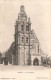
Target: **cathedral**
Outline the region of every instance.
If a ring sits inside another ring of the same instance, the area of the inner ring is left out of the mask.
[[[16,20],[15,27],[15,31],[14,40],[15,38],[14,45],[14,51],[12,55],[12,64],[15,65],[20,65],[24,66],[29,65],[41,65],[41,55],[40,51],[39,40],[38,40],[34,31],[35,30],[31,30],[31,23],[30,18],[28,18],[26,13],[25,10],[24,6],[23,5],[20,7],[20,11],[18,15],[18,19]]]
[[[8,58],[9,63],[13,65],[15,65],[22,66],[20,65],[24,66],[31,65],[29,66],[41,65],[42,63],[42,54],[40,46],[39,41],[33,29],[31,29],[31,22],[30,18],[28,18],[26,13],[25,10],[24,6],[22,5],[20,8],[20,13],[19,11],[18,17],[15,24],[15,28],[14,41],[11,45],[9,49],[5,52],[5,57]]]

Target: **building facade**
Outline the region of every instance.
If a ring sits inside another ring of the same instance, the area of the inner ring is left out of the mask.
[[[38,40],[34,31],[35,30],[31,30],[31,23],[30,18],[28,18],[23,5],[20,7],[20,13],[18,15],[18,19],[16,20],[15,29],[15,37],[14,35],[15,39],[15,44],[14,48],[15,46],[12,60],[12,63],[15,65],[24,65],[22,66],[31,65],[41,65],[41,55],[40,51],[39,40]]]

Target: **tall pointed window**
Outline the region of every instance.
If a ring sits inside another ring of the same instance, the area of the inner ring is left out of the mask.
[[[21,30],[23,31],[24,30],[24,26],[22,24],[21,26]]]
[[[38,54],[39,52],[39,43],[38,45]]]
[[[24,37],[22,37],[22,42],[24,42]]]
[[[26,25],[26,31],[29,31],[29,27],[30,26]]]
[[[26,43],[28,43],[28,37],[26,37]]]

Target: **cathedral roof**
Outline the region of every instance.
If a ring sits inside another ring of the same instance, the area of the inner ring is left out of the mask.
[[[5,53],[5,55],[9,56],[7,55],[12,54],[12,50],[13,51],[15,46],[15,42],[12,42],[11,46],[9,48]],[[11,52],[10,53],[10,51],[11,51]]]
[[[15,42],[12,42],[11,47],[10,45],[10,49],[14,48],[15,46]]]
[[[39,41],[33,29],[32,28],[31,34],[32,32],[33,38],[35,43],[39,43]]]

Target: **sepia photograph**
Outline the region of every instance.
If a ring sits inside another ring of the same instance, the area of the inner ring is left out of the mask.
[[[50,73],[51,75],[51,1],[49,0],[0,0],[0,75],[1,73],[0,78],[0,80],[18,80],[16,79],[22,80],[20,79],[24,80],[28,80],[27,79],[29,80],[33,79],[31,80],[51,80]],[[29,76],[30,76],[29,79],[28,76]],[[22,77],[19,77],[20,76]]]

